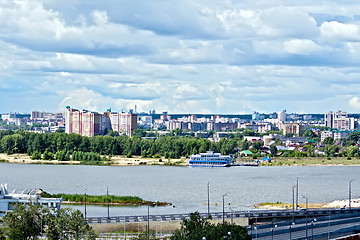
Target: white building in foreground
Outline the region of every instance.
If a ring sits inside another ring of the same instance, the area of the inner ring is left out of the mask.
[[[61,204],[63,200],[62,198],[43,198],[39,195],[42,192],[33,190],[28,193],[24,193],[24,190],[23,192],[19,194],[15,193],[15,190],[11,193],[8,192],[7,188],[7,184],[1,184],[0,187],[0,217],[7,213],[9,211],[13,210],[16,206],[18,204],[39,204],[39,205],[48,207],[56,210],[60,210]]]

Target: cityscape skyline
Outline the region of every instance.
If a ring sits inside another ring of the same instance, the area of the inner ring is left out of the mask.
[[[304,113],[322,113],[337,109],[353,113],[360,112],[360,96],[357,90],[360,86],[360,25],[359,21],[360,3],[356,1],[326,1],[321,3],[306,1],[291,2],[282,0],[268,2],[260,0],[252,1],[180,1],[175,7],[171,2],[137,0],[130,4],[125,1],[90,2],[82,0],[70,1],[35,0],[23,1],[3,0],[0,4],[0,90],[1,112],[29,112],[33,110],[59,112],[67,105],[95,111],[103,111],[110,107],[117,110],[128,110],[137,104],[139,113],[154,109],[159,112],[168,111],[172,113],[239,114],[256,112],[267,113],[287,109],[291,112]]]

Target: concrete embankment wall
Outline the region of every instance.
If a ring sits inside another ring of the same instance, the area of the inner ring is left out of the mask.
[[[133,222],[135,223],[110,223],[94,224],[90,224],[98,233],[102,233],[123,232],[125,227],[125,232],[146,232],[147,226],[147,222],[137,222],[139,223]],[[172,233],[176,231],[174,230],[180,229],[182,221],[162,221],[164,222],[158,221],[157,222],[149,221],[150,231],[166,233]],[[233,223],[239,225],[244,226],[248,225],[248,218],[233,218]],[[215,219],[210,221],[215,224],[222,223],[222,219]],[[226,219],[227,222],[231,223],[231,219]]]

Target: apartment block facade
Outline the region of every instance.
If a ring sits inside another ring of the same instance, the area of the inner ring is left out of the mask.
[[[130,136],[133,130],[137,129],[137,115],[129,113],[112,113],[110,110],[104,113],[92,112],[91,111],[74,109],[67,106],[65,112],[65,132],[69,134],[74,133],[79,134],[83,136],[92,137],[96,135],[101,135],[105,134],[107,130],[112,130],[124,135]]]

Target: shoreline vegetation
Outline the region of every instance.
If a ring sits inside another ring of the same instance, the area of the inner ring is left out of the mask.
[[[91,205],[107,205],[109,200],[109,205],[116,206],[171,206],[173,203],[162,202],[156,201],[156,202],[144,200],[137,196],[131,196],[99,195],[86,195],[86,204]],[[63,193],[53,194],[48,193],[45,191],[40,189],[41,191],[41,197],[48,198],[63,198],[63,204],[85,204],[85,194],[67,194]]]
[[[187,166],[188,158],[183,157],[176,159],[165,159],[164,157],[150,158],[139,156],[134,156],[128,157],[120,155],[108,156],[101,156],[107,160],[96,162],[92,162],[76,161],[72,160],[68,161],[32,159],[29,155],[20,153],[10,154],[0,153],[0,162],[7,163],[15,163],[38,164],[68,165],[96,165],[119,166],[149,165],[178,166]],[[270,163],[261,163],[260,166],[353,166],[360,165],[360,158],[336,157],[274,157]],[[243,157],[240,162],[237,158],[234,163],[240,164],[245,161],[253,161],[257,159]]]

